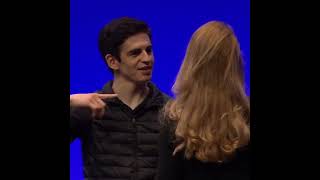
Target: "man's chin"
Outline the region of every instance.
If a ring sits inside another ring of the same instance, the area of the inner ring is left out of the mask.
[[[150,81],[151,80],[151,76],[146,77],[146,76],[142,78],[138,78],[140,79],[136,82],[141,83],[146,83]]]

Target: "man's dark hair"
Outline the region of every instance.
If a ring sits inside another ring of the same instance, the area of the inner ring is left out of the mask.
[[[151,31],[147,24],[144,22],[133,18],[125,17],[124,17],[116,19],[112,20],[109,24],[105,25],[103,29],[100,31],[99,38],[99,50],[104,60],[105,60],[105,55],[110,54],[115,57],[120,61],[121,61],[120,56],[120,47],[125,41],[127,39],[130,37],[139,33],[146,33],[149,37],[151,41]]]

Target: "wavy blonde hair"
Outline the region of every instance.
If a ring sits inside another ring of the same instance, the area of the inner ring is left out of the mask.
[[[199,160],[204,161],[215,161],[219,162],[224,161],[233,154],[237,148],[247,145],[250,140],[250,106],[249,99],[244,90],[244,66],[238,41],[231,27],[222,22],[212,21],[203,25],[193,34],[188,46],[184,60],[176,79],[173,89],[176,98],[168,102],[164,108],[164,115],[169,119],[176,122],[175,137],[180,140],[179,146],[184,148],[185,156],[189,159],[193,156]]]

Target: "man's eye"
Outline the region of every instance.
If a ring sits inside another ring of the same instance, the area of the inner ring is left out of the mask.
[[[138,56],[141,52],[141,50],[134,50],[129,54],[133,56]]]
[[[146,52],[149,54],[153,53],[152,52],[152,47],[148,47],[147,49],[146,47]]]

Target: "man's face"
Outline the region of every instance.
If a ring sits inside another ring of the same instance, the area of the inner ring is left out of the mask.
[[[154,58],[152,49],[152,45],[148,35],[145,33],[140,33],[130,37],[121,45],[120,50],[120,56],[121,62],[119,63],[118,76],[132,82],[139,83],[146,82],[150,80],[152,76],[152,70],[154,62]]]

